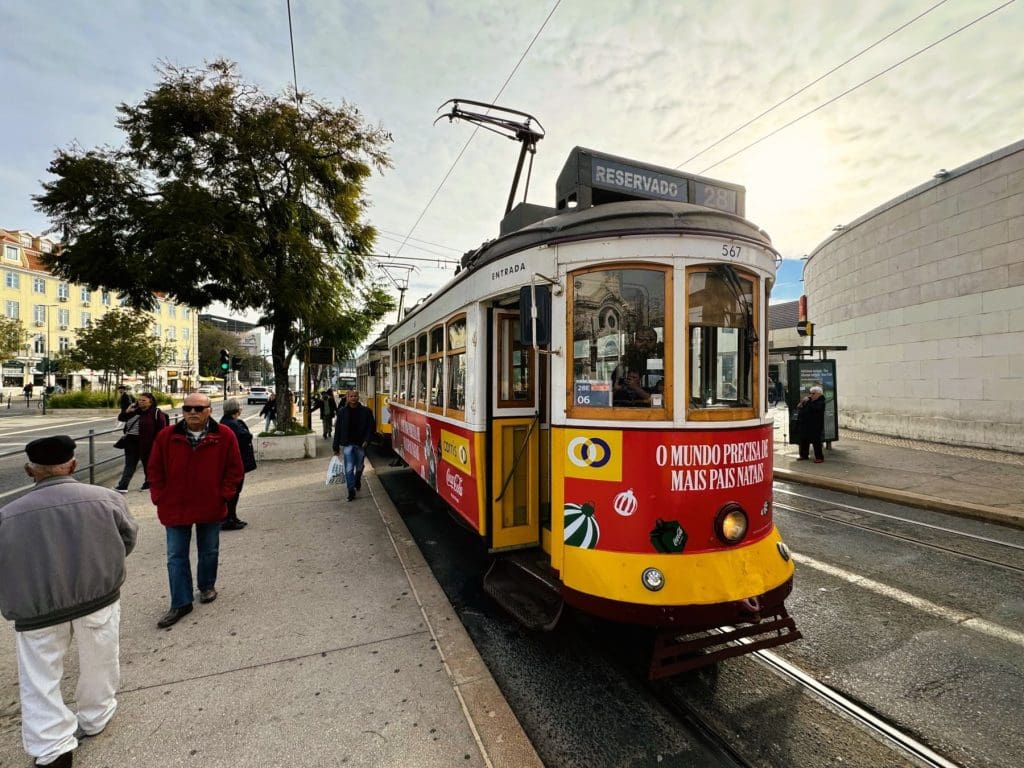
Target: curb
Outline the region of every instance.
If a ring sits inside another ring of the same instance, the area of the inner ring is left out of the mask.
[[[1024,529],[1024,518],[1018,513],[1010,512],[1004,509],[963,502],[952,502],[935,497],[823,476],[810,475],[792,470],[775,468],[773,479],[829,489],[862,497],[876,499],[930,510],[943,512],[967,518],[997,523],[1011,527]]]

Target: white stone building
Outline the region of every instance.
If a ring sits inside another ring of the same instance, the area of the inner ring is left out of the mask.
[[[1024,140],[956,169],[937,173],[936,178],[865,214],[823,242],[809,256],[804,269],[804,289],[809,301],[808,318],[815,323],[815,344],[848,346],[848,351],[836,353],[840,425],[883,434],[953,444],[1024,452],[1024,144]]]

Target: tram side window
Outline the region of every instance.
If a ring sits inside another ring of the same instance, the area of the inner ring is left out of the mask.
[[[395,389],[393,394],[396,400],[401,401],[405,401],[406,390],[405,349],[404,344],[398,347],[394,350],[395,360],[395,370],[397,379]]]
[[[572,318],[573,358],[570,408],[624,408],[666,409],[665,392],[669,387],[670,366],[666,365],[666,343],[672,344],[666,333],[670,326],[670,318],[666,318],[666,307],[672,306],[668,296],[669,278],[665,269],[645,268],[615,269],[589,270],[573,276]],[[615,415],[627,418],[636,417],[639,412],[625,410]]]
[[[520,316],[502,315],[499,318],[499,366],[498,371],[499,393],[499,402],[502,407],[530,406],[533,402],[533,378],[531,370],[532,349],[528,348],[524,349],[520,342]]]
[[[422,333],[417,340],[417,355],[416,359],[417,379],[416,401],[418,406],[425,409],[426,407],[428,385],[427,370],[427,362],[428,338],[426,333]]]
[[[725,266],[709,270],[694,270],[689,273],[687,302],[689,353],[689,399],[691,409],[751,409],[753,404],[753,375],[757,342],[757,316],[754,303],[755,281],[735,271],[732,267]]]
[[[429,405],[432,410],[440,411],[443,407],[444,387],[443,373],[444,369],[444,330],[442,326],[437,326],[430,331],[430,347],[429,352],[430,374]]]
[[[446,356],[448,372],[448,411],[462,412],[465,410],[467,361],[466,356],[466,320],[464,316],[449,322],[447,327],[448,351]]]
[[[416,367],[415,363],[416,353],[415,339],[407,341],[406,348],[406,377],[407,375],[406,403],[415,404],[416,383],[415,380]]]

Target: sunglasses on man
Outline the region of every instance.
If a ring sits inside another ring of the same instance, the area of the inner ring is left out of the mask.
[[[182,412],[200,412],[210,407],[205,405],[182,405]]]

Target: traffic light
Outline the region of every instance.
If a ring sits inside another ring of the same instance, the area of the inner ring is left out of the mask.
[[[233,355],[231,357],[231,370],[237,371],[241,369],[242,357]]]
[[[221,349],[219,354],[220,354],[219,368],[221,375],[226,377],[231,367],[231,356],[227,349]]]

